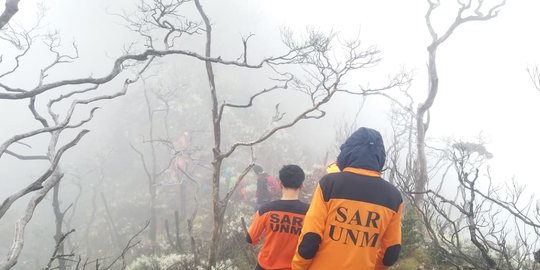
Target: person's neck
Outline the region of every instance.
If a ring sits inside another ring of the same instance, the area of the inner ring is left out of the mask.
[[[282,195],[281,200],[298,200],[300,191],[299,189],[296,189],[282,188]]]

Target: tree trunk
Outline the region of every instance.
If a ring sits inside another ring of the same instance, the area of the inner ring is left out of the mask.
[[[220,175],[223,158],[221,155],[221,121],[218,108],[219,107],[215,80],[212,63],[209,61],[205,61],[205,66],[210,88],[210,95],[212,102],[212,117],[214,141],[213,156],[212,194],[213,210],[213,223],[212,236],[209,248],[207,269],[210,270],[216,265],[220,238],[223,226],[224,210],[225,206],[221,206],[220,194]],[[211,58],[212,30],[211,24],[201,5],[199,0],[195,0],[195,4],[205,24],[206,36],[205,57]]]
[[[59,200],[58,195],[59,197],[60,180],[62,179],[63,175],[61,171],[60,165],[58,165],[53,173],[51,177],[52,181],[57,183],[53,188],[53,200],[52,204],[55,217],[55,221],[56,225],[54,238],[56,243],[57,248],[58,262],[59,263],[58,270],[66,270],[66,263],[62,256],[64,253],[64,249],[62,228],[63,218],[64,214],[62,212],[60,208]],[[60,131],[56,131],[51,134],[51,138],[48,149],[48,155],[51,162],[53,162],[56,151],[56,147],[60,136]]]
[[[151,202],[150,209],[150,217],[149,234],[152,246],[152,251],[154,252],[157,246],[156,240],[157,240],[157,229],[156,200],[156,193],[155,180],[149,183],[150,187],[149,186],[150,194],[150,204]]]
[[[120,240],[120,235],[115,222],[109,208],[107,201],[103,192],[100,192],[101,197],[105,208],[109,223],[109,228],[111,235],[111,240],[113,244],[114,245],[118,248],[121,249],[123,248],[121,238]]]
[[[148,132],[150,148],[151,148],[151,171],[147,172],[148,178],[148,184],[150,199],[150,215],[149,236],[150,241],[151,239],[152,251],[154,252],[157,246],[157,231],[156,200],[156,189],[157,167],[157,161],[156,150],[154,144],[153,128],[154,122],[154,112],[151,105],[150,100],[148,96],[148,91],[145,87],[144,92],[145,101],[147,106],[147,110],[149,122],[149,130]],[[144,157],[142,161],[144,164]]]
[[[422,203],[426,186],[428,181],[427,166],[427,160],[425,150],[425,143],[426,133],[429,126],[429,110],[433,104],[438,90],[438,76],[436,66],[436,54],[438,43],[433,43],[428,48],[429,59],[428,64],[428,74],[429,78],[428,91],[428,96],[425,102],[419,105],[416,116],[417,132],[417,160],[415,178],[415,195],[414,202],[418,207]],[[428,113],[427,121],[424,120],[424,115]]]
[[[63,235],[62,230],[62,226],[64,215],[60,209],[59,195],[60,181],[58,184],[54,186],[53,191],[53,200],[52,205],[55,216],[56,230],[54,238],[57,246],[58,264],[58,270],[66,270],[66,263],[62,256],[65,253],[63,241],[62,242]],[[57,170],[52,177],[56,177],[60,178],[62,175]]]

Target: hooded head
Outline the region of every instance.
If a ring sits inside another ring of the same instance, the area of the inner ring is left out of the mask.
[[[347,167],[351,167],[365,169],[380,172],[384,166],[386,155],[383,141],[379,132],[373,129],[363,127],[360,128],[351,135],[340,148],[341,151],[337,159],[337,163],[341,171]]]

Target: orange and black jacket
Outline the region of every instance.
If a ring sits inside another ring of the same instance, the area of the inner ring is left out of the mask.
[[[264,238],[262,246],[258,256],[258,269],[291,269],[291,264],[295,251],[300,233],[303,225],[303,221],[309,205],[298,200],[277,200],[262,205],[253,217],[253,221],[248,231],[247,242],[256,246],[263,235]]]
[[[398,190],[388,182],[382,179],[379,172],[384,164],[384,146],[377,146],[378,143],[382,144],[382,139],[373,141],[370,136],[367,144],[361,140],[356,144],[348,145],[344,144],[337,162],[342,172],[327,174],[321,179],[316,189],[309,209],[304,220],[304,224],[292,265],[292,270],[324,270],[335,269],[346,270],[350,269],[361,270],[386,269],[397,261],[401,248],[401,216],[403,208],[402,197]],[[345,164],[356,166],[341,167]]]

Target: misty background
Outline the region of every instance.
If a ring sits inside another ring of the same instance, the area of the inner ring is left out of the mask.
[[[65,240],[65,252],[74,261],[103,261],[104,267],[125,250],[127,255],[121,259],[132,269],[151,269],[143,261],[151,257],[168,258],[173,262],[193,260],[193,246],[205,258],[212,231],[212,148],[214,143],[210,94],[204,61],[189,56],[171,55],[156,58],[123,96],[99,101],[75,110],[72,121],[81,121],[91,114],[91,107],[99,107],[92,119],[83,126],[89,133],[62,157],[60,165],[64,175],[60,183],[58,199],[63,212],[62,233],[75,229]],[[438,51],[439,92],[430,113],[430,123],[426,143],[434,151],[460,141],[481,143],[492,155],[482,165],[481,176],[489,175],[494,184],[504,186],[514,182],[524,186],[524,199],[534,195],[540,187],[537,171],[540,131],[538,123],[540,96],[528,71],[540,63],[540,39],[535,31],[540,22],[540,3],[532,0],[506,2],[494,19],[469,23],[457,29]],[[414,100],[414,110],[425,98],[428,90],[427,49],[430,39],[425,20],[427,1],[325,1],[239,0],[201,2],[212,24],[212,57],[241,62],[243,55],[242,39],[250,35],[247,52],[250,64],[288,51],[283,43],[284,33],[293,33],[294,39],[306,38],[311,30],[336,36],[331,55],[341,55],[339,44],[358,38],[362,49],[377,48],[381,61],[368,68],[351,71],[339,86],[354,91],[383,87],[402,73],[406,77],[399,86],[384,90],[387,95],[406,102],[402,94],[405,88]],[[139,1],[119,0],[68,1],[64,0],[36,1],[22,0],[10,24],[16,29],[31,29],[43,13],[32,47],[21,60],[18,71],[1,78],[1,84],[30,90],[39,82],[40,71],[54,58],[41,40],[55,32],[60,50],[73,54],[76,42],[78,58],[52,69],[46,81],[105,76],[110,72],[116,59],[124,54],[144,52],[146,39],[127,27],[126,17],[138,14]],[[319,109],[326,114],[321,119],[304,119],[252,147],[241,147],[224,161],[220,170],[221,196],[231,187],[228,175],[238,176],[253,163],[262,165],[274,177],[283,164],[299,164],[309,176],[303,196],[308,201],[324,166],[334,160],[344,139],[357,127],[366,126],[380,131],[388,148],[395,143],[396,131],[392,121],[398,106],[387,97],[380,95],[354,95],[338,92]],[[254,99],[253,106],[243,109],[227,108],[222,121],[222,145],[226,148],[237,142],[248,142],[294,118],[312,105],[310,96],[294,87],[269,92]],[[251,256],[244,244],[241,218],[251,219],[255,176],[249,170],[228,203],[218,262],[222,269],[249,269]],[[26,229],[23,248],[13,269],[43,269],[48,264],[58,242],[55,238],[55,217],[51,190],[37,207]],[[214,63],[219,102],[246,103],[252,95],[275,84],[276,73],[269,67],[253,69]],[[46,171],[50,164],[42,160],[23,160],[5,154],[0,157],[0,196],[2,200],[27,186]],[[28,109],[28,99],[3,100],[0,106],[0,143],[17,134],[40,128],[40,124]],[[0,219],[0,259],[10,253],[17,219],[23,215],[32,193],[17,200]],[[123,73],[96,89],[101,96],[122,90],[126,79],[134,79],[143,63],[125,63]],[[19,154],[34,155],[47,153],[50,136],[45,133],[8,147]],[[443,1],[434,14],[434,28],[443,29],[452,22],[459,7],[454,1]],[[21,49],[4,39],[0,42],[0,73],[10,69]],[[174,45],[204,56],[204,30],[194,35],[183,35]],[[47,101],[79,88],[68,86],[42,93],[36,101],[39,111],[45,115]],[[182,19],[201,21],[193,2],[187,1],[181,8]],[[64,115],[74,100],[95,95],[90,92],[63,100],[54,106],[55,111]],[[81,129],[65,129],[59,140],[60,145],[71,141]],[[305,67],[283,66],[284,71],[307,77]],[[452,197],[457,185],[449,183],[441,193]],[[538,240],[538,225],[525,230]],[[428,157],[434,167],[439,166],[438,153]],[[442,173],[432,173],[432,183],[442,182]],[[153,196],[156,217],[152,218],[150,203]],[[387,178],[395,165],[390,164],[383,177]],[[174,229],[175,211],[179,218],[179,228]],[[154,225],[156,240],[148,235]],[[130,240],[139,244],[126,249]],[[487,181],[477,186],[490,189]],[[529,247],[538,250],[537,241]]]

